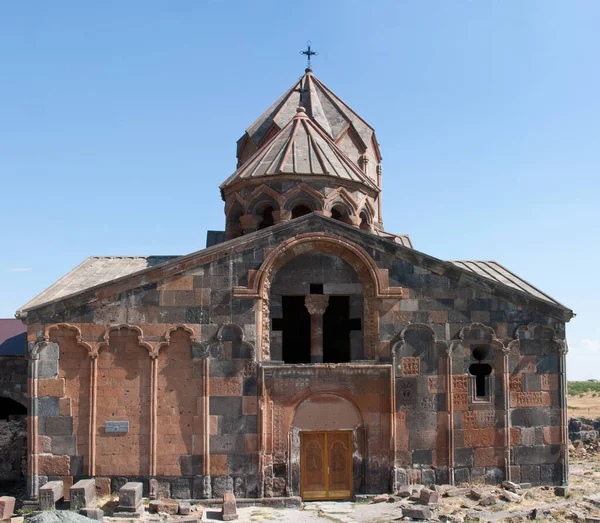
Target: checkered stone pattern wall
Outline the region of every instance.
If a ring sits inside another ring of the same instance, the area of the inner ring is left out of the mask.
[[[564,339],[564,319],[552,304],[532,303],[517,292],[473,281],[473,277],[430,257],[355,228],[311,215],[237,241],[208,249],[193,259],[186,257],[166,272],[149,272],[36,309],[27,318],[29,343],[45,348],[29,364],[32,396],[30,451],[31,490],[50,477],[87,478],[93,465],[97,476],[111,479],[113,490],[127,479],[143,479],[146,493],[153,487],[174,497],[217,497],[230,487],[239,498],[265,495],[258,459],[261,427],[259,423],[259,313],[257,300],[233,298],[233,286],[247,287],[251,273],[258,270],[268,254],[285,240],[304,233],[341,237],[363,249],[386,274],[390,285],[403,288],[403,298],[378,300],[378,346],[370,363],[392,367],[395,393],[384,391],[378,413],[388,412],[364,428],[366,434],[382,434],[393,413],[395,438],[385,472],[387,489],[405,481],[436,483],[448,482],[453,464],[455,481],[498,481],[506,476],[506,415],[510,429],[510,470],[513,480],[556,484],[564,479],[561,410],[560,359],[555,339]],[[469,372],[473,346],[491,346],[490,398],[484,402],[474,400]],[[104,422],[108,416],[130,420],[130,435],[105,446]],[[508,355],[509,388],[508,411],[503,388],[503,356],[495,344],[519,339],[520,346]],[[107,392],[108,382],[121,389],[132,378],[139,393],[123,392],[123,401],[115,402]],[[452,346],[452,400],[448,395],[448,358],[446,348]],[[96,406],[91,409],[91,381],[95,371]],[[61,324],[68,326],[55,329],[48,340],[42,339],[49,328]],[[359,388],[362,379],[359,372],[352,377]],[[451,427],[454,452],[448,450]],[[114,365],[102,363],[112,353]],[[273,413],[282,406],[273,398]]]

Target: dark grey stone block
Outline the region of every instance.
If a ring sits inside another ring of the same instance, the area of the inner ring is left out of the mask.
[[[248,396],[257,395],[257,378],[253,376],[244,378],[243,383],[243,395]]]
[[[38,398],[35,398],[31,401],[35,402],[35,408],[34,412],[36,412],[38,417],[46,417],[59,416],[60,413],[59,408],[59,398],[55,397],[42,397]]]
[[[562,464],[558,463],[554,464],[542,464],[540,467],[540,481],[542,485],[560,485],[562,482]]]
[[[258,475],[252,474],[245,476],[246,490],[246,497],[251,498],[258,498],[260,493],[259,482]]]
[[[178,478],[171,481],[171,497],[174,499],[191,499],[192,495],[192,480],[185,478]]]
[[[511,410],[511,425],[515,427],[537,427],[550,425],[550,412],[548,408],[538,407],[540,408],[517,408]]]
[[[436,482],[436,484],[449,484],[450,482],[450,472],[448,467],[439,467],[433,470],[435,470]]]
[[[193,499],[207,499],[212,498],[212,493],[211,476],[196,476],[193,481]]]
[[[52,454],[57,455],[65,455],[72,456],[76,454],[76,437],[72,435],[70,436],[59,436],[55,435],[51,437],[51,450]]]
[[[475,483],[484,483],[485,481],[485,468],[483,467],[472,467],[471,470],[471,481]]]
[[[242,398],[239,396],[230,396],[224,397],[211,397],[209,403],[210,415],[217,415],[226,416],[230,417],[236,415],[241,415],[242,409]]]
[[[540,467],[537,465],[521,465],[520,470],[521,468],[521,483],[529,483],[532,485],[540,485]]]
[[[489,467],[485,469],[485,483],[488,484],[494,484],[492,485],[503,483],[505,476],[503,468],[495,467]]]
[[[469,467],[473,466],[473,448],[460,448],[455,450],[454,458],[455,466],[458,467]]]
[[[436,475],[434,470],[430,469],[423,469],[422,472],[422,478],[421,480],[424,485],[429,486],[434,485],[436,482]]]
[[[70,456],[70,469],[71,475],[75,477],[79,476],[79,477],[83,475],[83,456]]]
[[[210,447],[212,453],[219,454],[239,454],[245,452],[245,444],[243,435],[229,435],[210,435]]]
[[[226,492],[233,492],[233,479],[229,476],[212,476],[212,494],[214,498],[222,498]]]
[[[73,418],[70,416],[48,416],[45,420],[45,434],[48,435],[55,436],[53,435],[62,436],[73,435]]]
[[[255,464],[254,455],[250,454],[237,454],[228,456],[228,475],[239,475],[256,473],[257,472]]]
[[[149,499],[167,499],[171,498],[171,484],[169,480],[160,478],[154,478],[149,480]]]
[[[425,466],[428,465],[432,465],[432,450],[416,450],[412,452],[413,464],[416,465]]]
[[[530,447],[518,446],[513,449],[513,456],[514,464],[519,465],[538,465],[558,462],[560,458],[561,452],[560,445],[544,445],[542,446],[534,446]]]

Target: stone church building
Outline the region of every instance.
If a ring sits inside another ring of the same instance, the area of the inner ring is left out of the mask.
[[[565,361],[565,324],[574,313],[495,261],[443,261],[414,249],[409,237],[383,230],[381,153],[373,128],[309,70],[247,129],[237,143],[237,170],[219,186],[225,209],[225,232],[209,232],[207,248],[181,257],[90,257],[16,312],[27,325],[29,381],[28,467],[30,496],[35,500],[40,485],[54,477],[68,482],[85,477],[108,478],[115,490],[129,477],[143,482],[148,495],[181,498],[216,498],[231,489],[238,498],[301,497],[305,499],[346,499],[358,494],[389,492],[406,483],[500,482],[504,479],[535,484],[566,484],[568,479]]]

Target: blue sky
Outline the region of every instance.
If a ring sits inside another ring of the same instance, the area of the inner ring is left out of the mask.
[[[129,1],[3,2],[0,6],[0,45],[2,77],[0,84],[0,217],[3,239],[0,249],[0,317],[12,317],[16,309],[90,255],[183,254],[205,247],[206,230],[224,228],[223,206],[217,186],[235,169],[235,143],[247,126],[302,74],[306,61],[298,54],[309,38],[319,54],[314,60],[314,73],[375,127],[384,158],[384,218],[386,230],[410,234],[416,248],[443,259],[496,259],[578,313],[568,326],[570,379],[600,378],[599,260],[600,90],[600,2],[591,1],[340,1]]]

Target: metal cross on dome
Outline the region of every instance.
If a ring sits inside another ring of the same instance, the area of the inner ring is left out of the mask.
[[[305,55],[306,55],[308,60],[307,63],[307,68],[311,70],[311,56],[315,56],[319,54],[318,53],[311,50],[311,41],[307,41],[307,50],[301,51],[300,50],[300,54]]]

